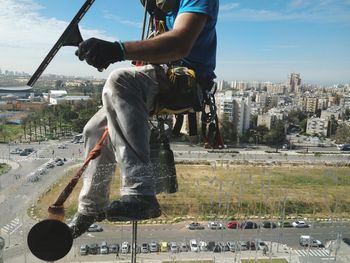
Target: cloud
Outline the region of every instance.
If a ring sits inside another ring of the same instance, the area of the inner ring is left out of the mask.
[[[348,3],[350,0],[293,0],[285,4],[287,5],[285,7],[278,10],[249,8],[238,8],[234,11],[229,12],[225,12],[220,15],[221,19],[232,21],[300,21],[323,24],[330,23],[341,23],[350,24],[349,8]]]
[[[239,3],[233,2],[234,3],[229,3],[221,5],[220,6],[220,11],[230,11],[230,10],[238,8],[240,5]]]
[[[33,72],[38,65],[61,35],[69,22],[43,16],[39,12],[44,8],[33,0],[1,0],[0,17],[0,68],[5,69],[29,72]],[[106,39],[113,39],[106,35],[101,31],[85,28],[80,28],[84,39],[93,36]],[[74,51],[70,48],[65,47],[61,49],[55,58],[60,57],[63,63],[68,63],[68,61],[73,61]],[[62,67],[56,73],[62,72],[66,68]]]
[[[111,20],[118,23],[125,25],[127,25],[138,28],[138,29],[142,28],[142,23],[129,20],[123,19],[120,17],[107,12],[105,12],[104,17],[106,19]]]

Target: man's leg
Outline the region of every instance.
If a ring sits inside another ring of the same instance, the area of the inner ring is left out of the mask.
[[[100,155],[95,159],[91,160],[84,173],[83,180],[83,186],[79,198],[78,211],[69,225],[72,230],[73,237],[78,237],[88,229],[90,225],[96,221],[102,221],[105,217],[105,211],[109,201],[110,185],[115,169],[116,163],[113,151],[109,137],[107,137],[102,147]],[[84,128],[84,136],[85,140],[84,145],[84,158],[86,159],[88,155],[98,142],[107,125],[105,110],[102,108],[91,118]]]
[[[155,196],[155,180],[150,159],[150,148],[149,141],[150,137],[149,118],[149,114],[153,109],[155,96],[159,93],[159,88],[156,71],[161,70],[151,65],[141,67],[136,67],[119,70],[114,71],[108,79],[103,90],[103,103],[106,110],[108,127],[111,141],[116,151],[116,157],[121,169],[121,199],[111,203],[106,212],[107,219],[112,221],[137,220],[152,218],[160,216],[160,210],[158,202]]]

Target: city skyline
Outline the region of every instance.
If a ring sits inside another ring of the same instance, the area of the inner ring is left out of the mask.
[[[350,39],[349,31],[350,27],[350,0],[339,0],[303,1],[299,0],[277,1],[235,1],[221,0],[219,19],[217,27],[218,35],[217,80],[228,80],[285,82],[289,74],[293,72],[301,74],[303,83],[327,85],[342,83],[350,83],[350,51],[347,44]],[[84,1],[82,0],[72,2],[67,0],[58,1],[36,0],[2,0],[0,14],[0,35],[0,68],[32,74],[39,65]],[[136,40],[140,38],[142,25],[143,11],[139,1],[126,1],[121,3],[111,0],[96,1],[79,25],[84,39],[92,36],[109,40]],[[74,55],[75,48],[65,46],[58,53],[44,73],[61,75],[92,76],[99,78],[106,78],[111,70],[120,67],[129,66],[130,62],[115,63],[102,73],[79,61]]]

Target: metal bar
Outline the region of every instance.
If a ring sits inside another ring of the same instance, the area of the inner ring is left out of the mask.
[[[72,32],[77,32],[74,30],[76,30],[80,21],[94,2],[96,0],[87,0],[83,5],[75,16],[65,30],[58,40],[54,45],[42,62],[38,68],[32,76],[28,82],[27,85],[33,87],[36,82],[48,65],[61,47],[64,46],[66,40],[68,40]]]
[[[131,263],[136,263],[137,246],[137,221],[132,221],[132,239],[131,250],[132,248],[131,255]]]

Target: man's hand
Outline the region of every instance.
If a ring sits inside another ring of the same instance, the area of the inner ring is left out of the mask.
[[[122,43],[116,42],[111,42],[95,38],[91,38],[80,43],[78,49],[75,53],[81,61],[85,60],[90,65],[98,69],[105,69],[111,64],[119,61],[123,61],[125,57],[125,53],[124,48]]]

